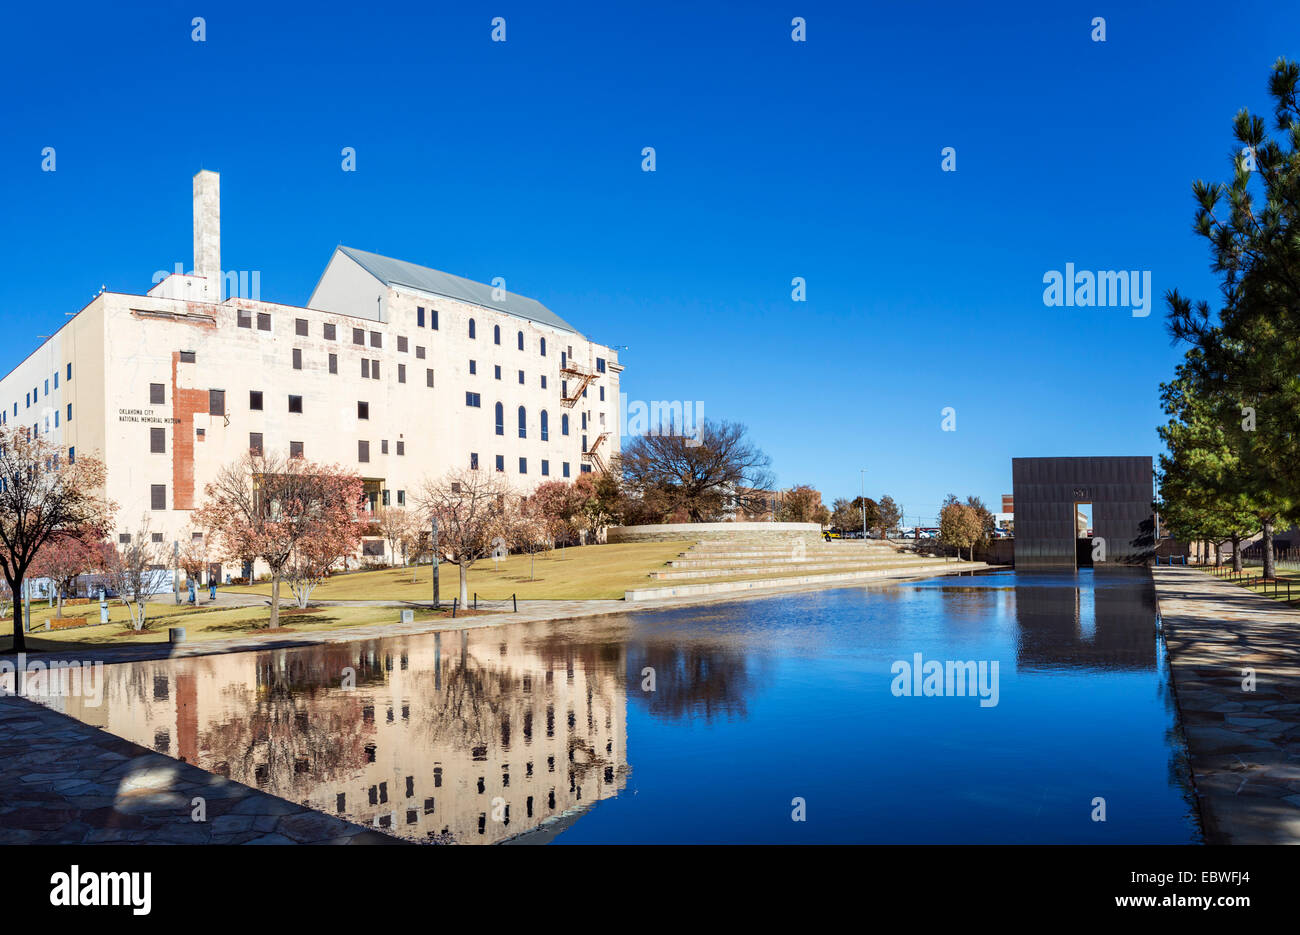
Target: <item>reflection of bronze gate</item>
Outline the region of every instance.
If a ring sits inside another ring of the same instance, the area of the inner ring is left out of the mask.
[[[221,583],[222,565],[218,563],[210,563],[208,566],[208,583],[216,582]]]

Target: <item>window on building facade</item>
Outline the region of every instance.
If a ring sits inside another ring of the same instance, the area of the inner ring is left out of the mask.
[[[540,414],[540,436],[542,441],[549,441],[549,418],[547,410],[542,410]]]
[[[373,348],[382,348],[382,334],[375,331],[370,331],[370,346]]]
[[[438,330],[439,324],[438,310],[430,307],[429,312],[429,325],[432,330]]]
[[[358,462],[369,462],[369,441],[358,441]]]
[[[495,345],[500,345],[501,341],[500,336],[500,329],[499,325],[494,325],[493,332]]]
[[[417,345],[415,349],[415,355],[417,359],[426,359],[426,348],[423,346],[419,346]]]
[[[165,403],[165,385],[160,383],[150,383],[150,394],[149,401],[151,405],[160,405]]]
[[[362,401],[357,401],[357,419],[369,419],[369,407],[368,402]]]
[[[361,378],[369,378],[370,372],[370,363],[368,358],[361,358]]]
[[[237,309],[237,327],[252,329],[252,314],[249,310]]]
[[[225,416],[225,391],[218,389],[209,389],[209,415]]]
[[[520,406],[517,411],[518,419],[518,438],[526,438],[526,407]]]
[[[479,408],[481,404],[480,394],[466,391],[466,406],[470,407]]]
[[[249,406],[250,410],[263,410],[263,391],[250,391],[249,396]]]
[[[371,377],[376,380],[380,379],[380,361],[376,359],[371,359]]]
[[[526,457],[519,457],[519,474],[527,474],[527,461]]]
[[[566,478],[570,477],[570,467],[569,462],[562,462],[562,476]]]
[[[294,370],[302,370],[302,351],[299,347],[292,349],[292,366]]]
[[[303,442],[299,441],[290,441],[290,457],[303,457]]]
[[[386,455],[389,453],[388,439],[382,439],[381,442],[381,454]]]
[[[524,333],[521,331],[519,331],[517,337],[517,347],[520,351],[524,350]]]
[[[540,356],[546,357],[546,340],[544,337],[540,338]]]
[[[495,423],[495,435],[504,436],[504,408],[502,403],[498,402],[494,407]]]
[[[257,329],[261,331],[271,331],[271,318],[270,313],[260,312],[257,315]]]
[[[352,332],[352,343],[355,345],[364,346],[365,342],[365,334],[364,329],[358,328],[354,328]]]
[[[337,354],[332,353],[328,355],[328,372],[331,374],[338,374],[338,358]]]
[[[298,336],[308,336],[308,321],[305,319],[296,318],[295,321],[295,334]]]
[[[150,501],[152,510],[166,510],[166,485],[157,484],[150,487]]]
[[[250,433],[249,438],[249,453],[255,456],[261,456],[263,452],[263,433]]]
[[[479,462],[478,453],[474,452],[470,452],[470,470],[479,470]]]
[[[299,395],[289,395],[288,400],[288,412],[301,414],[303,410],[303,397]]]
[[[416,318],[418,327],[425,327],[425,309],[422,307],[417,307],[417,313]]]
[[[434,387],[434,373],[433,369],[426,369],[426,387]]]
[[[179,351],[179,359],[181,363],[196,363],[196,355],[194,351]]]
[[[541,462],[541,474],[544,476],[549,476],[549,461],[544,459]]]
[[[336,340],[336,325],[333,323],[323,323],[323,338],[331,341]]]
[[[405,364],[397,364],[397,377],[399,383],[406,383],[406,368]]]
[[[468,371],[470,375],[476,375],[476,361],[471,358],[468,362]]]
[[[471,317],[468,321],[468,336],[471,340],[476,338],[476,327],[475,320]]]
[[[150,427],[150,453],[165,453],[165,429],[158,427]]]
[[[547,389],[547,376],[544,374],[540,376],[540,385],[542,389]]]
[[[495,460],[495,467],[497,472],[504,472],[504,455],[496,455]]]
[[[403,336],[397,336],[397,351],[403,353],[408,352],[408,339]]]
[[[396,454],[399,456],[405,456],[405,442],[399,439],[396,443]]]
[[[567,414],[562,414],[561,426],[562,436],[569,436],[569,418]]]

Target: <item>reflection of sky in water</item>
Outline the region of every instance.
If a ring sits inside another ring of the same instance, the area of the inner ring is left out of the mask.
[[[277,794],[415,839],[442,834],[468,844],[522,838],[566,842],[1186,842],[1200,839],[1191,809],[1149,579],[1126,574],[998,574],[788,595],[710,606],[309,648],[110,667],[105,706],[73,713],[127,737]],[[999,661],[1000,702],[983,709],[976,697],[894,697],[890,665],[916,653],[928,660]],[[1108,822],[1091,822],[1092,799],[1106,798]],[[806,799],[808,821],[789,820],[794,797]],[[357,673],[355,690],[339,688],[347,668]],[[642,691],[646,668],[654,669],[655,692]]]

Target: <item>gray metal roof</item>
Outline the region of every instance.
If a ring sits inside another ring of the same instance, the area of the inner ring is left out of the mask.
[[[500,311],[576,334],[577,330],[538,301],[508,292],[500,302],[493,299],[493,287],[416,264],[340,245],[337,249],[358,263],[368,272],[387,285],[397,287],[404,286]]]

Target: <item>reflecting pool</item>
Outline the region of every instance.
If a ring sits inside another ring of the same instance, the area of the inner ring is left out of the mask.
[[[1146,572],[1072,575],[993,574],[796,594],[568,622],[514,625],[360,642],[108,667],[104,704],[68,712],[151,748],[282,797],[411,839],[460,842],[937,842],[1182,843],[1200,840],[1150,579]]]

